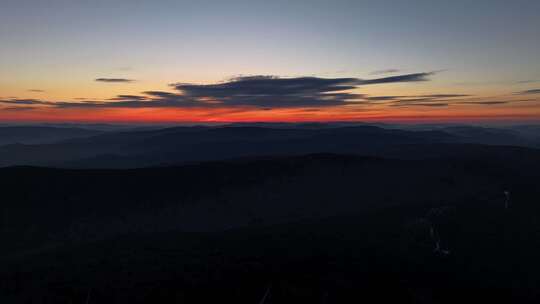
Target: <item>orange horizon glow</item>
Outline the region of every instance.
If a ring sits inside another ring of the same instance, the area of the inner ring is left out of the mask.
[[[356,121],[377,122],[403,122],[407,123],[424,122],[474,122],[497,121],[540,121],[540,109],[526,107],[522,109],[516,108],[510,110],[506,107],[478,108],[448,109],[399,109],[373,108],[349,109],[342,107],[332,108],[280,108],[264,110],[253,108],[131,108],[70,109],[42,108],[19,111],[0,111],[0,122],[26,122],[33,123],[37,122],[52,123],[70,122],[93,123],[99,122],[132,123],[214,123],[269,122],[330,122],[345,121],[352,122]]]
[[[506,93],[497,91],[494,87],[490,91],[478,92],[433,84],[429,82],[418,82],[414,84],[393,84],[366,86],[345,92],[370,96],[419,96],[444,92],[462,94],[469,94],[465,98],[447,99],[448,106],[439,107],[429,106],[412,106],[394,107],[384,102],[367,105],[360,102],[345,103],[341,105],[321,107],[313,106],[301,107],[271,107],[266,109],[243,105],[229,105],[206,107],[83,107],[68,107],[54,106],[55,102],[68,102],[75,103],[91,100],[114,103],[113,97],[122,94],[136,94],[150,90],[154,86],[137,82],[132,84],[118,86],[114,85],[100,85],[107,90],[92,89],[100,92],[103,98],[83,98],[62,99],[47,91],[39,92],[26,92],[17,98],[52,102],[52,105],[39,104],[34,105],[1,103],[0,97],[0,122],[13,123],[60,123],[65,122],[88,123],[146,123],[150,124],[169,123],[231,123],[254,122],[378,122],[423,123],[440,122],[444,123],[459,122],[540,122],[540,99],[534,95],[526,97],[510,93],[513,89],[506,89]],[[69,91],[58,90],[55,94],[68,95]],[[480,104],[491,101],[502,101],[502,104]],[[213,81],[205,81],[206,84],[217,83]],[[460,101],[470,103],[459,105]],[[3,97],[8,100],[15,97]]]

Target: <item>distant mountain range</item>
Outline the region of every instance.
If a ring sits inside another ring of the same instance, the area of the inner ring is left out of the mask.
[[[0,145],[17,144],[43,144],[52,143],[75,138],[95,136],[104,133],[101,131],[93,129],[72,127],[67,128],[47,126],[12,126],[8,127],[0,127]]]
[[[8,134],[0,138],[0,142],[5,143],[0,148],[0,166],[28,165],[73,168],[132,168],[174,165],[183,163],[249,157],[299,155],[313,153],[341,153],[374,156],[385,156],[412,158],[426,156],[433,145],[499,145],[534,148],[540,148],[540,139],[536,139],[533,127],[517,129],[507,128],[503,129],[466,126],[441,126],[418,130],[355,124],[244,124],[239,125],[176,127],[152,129],[131,129],[124,131],[111,131],[91,130],[69,127],[62,128],[42,127],[24,127],[0,128],[0,134]],[[448,147],[449,151],[457,149]]]

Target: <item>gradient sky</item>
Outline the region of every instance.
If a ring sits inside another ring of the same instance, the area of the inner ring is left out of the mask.
[[[179,1],[95,0],[91,1],[63,0],[2,0],[0,15],[0,121],[186,122],[207,121],[439,121],[539,121],[540,115],[540,0],[500,1],[496,0],[420,1],[319,1],[315,0],[263,1]]]

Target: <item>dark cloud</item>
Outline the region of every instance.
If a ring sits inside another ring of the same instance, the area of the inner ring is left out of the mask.
[[[486,106],[506,104],[515,102],[526,101],[530,100],[485,100],[485,98],[472,98],[454,99],[457,97],[469,97],[472,95],[456,94],[433,94],[431,95],[420,95],[416,98],[409,98],[396,100],[392,100],[390,106],[394,107],[417,106],[442,107],[446,106],[459,105],[473,105]]]
[[[388,74],[397,73],[401,71],[398,69],[384,69],[382,70],[377,70],[370,73],[370,75],[375,75]]]
[[[1,108],[2,111],[15,111],[13,112],[21,111],[25,111],[34,110],[35,108],[36,107],[20,106],[18,107],[9,107]]]
[[[136,95],[119,95],[115,97],[108,100],[117,101],[136,100],[147,100],[148,98],[148,97]],[[85,100],[88,98],[82,98],[84,99],[79,99],[81,100]]]
[[[450,102],[444,99],[435,98],[429,97],[419,97],[417,98],[400,99],[392,102],[391,106],[397,107],[404,106],[421,106],[436,107],[449,106]]]
[[[406,96],[372,96],[364,98],[369,101],[391,101],[403,98],[406,98]]]
[[[200,97],[214,97],[218,98],[244,96],[282,96],[306,94],[313,94],[343,91],[356,88],[362,80],[354,78],[326,78],[310,77],[282,78],[274,76],[247,76],[245,77],[238,77],[222,83],[205,85],[187,84],[183,83],[173,84],[176,90],[181,91],[185,96]]]
[[[423,95],[401,96],[373,96],[365,97],[365,100],[370,101],[422,101],[433,100],[453,98],[464,97],[469,97],[472,95],[460,94],[432,94],[428,95]]]
[[[540,89],[530,89],[532,90],[527,90],[519,92],[517,92],[514,94],[521,95],[536,94],[540,94]]]
[[[167,95],[167,97],[144,96],[134,95],[119,95],[106,101],[93,101],[87,100],[80,102],[58,102],[54,104],[56,107],[65,108],[155,108],[176,107],[180,108],[197,107],[203,107],[208,106],[203,103],[172,93],[168,94],[159,94],[163,96]]]
[[[159,91],[149,91],[143,92],[139,95],[119,95],[106,101],[92,100],[81,100],[77,102],[50,102],[33,99],[11,99],[0,102],[15,104],[35,104],[46,105],[64,108],[73,107],[196,107],[240,107],[271,108],[302,108],[336,106],[350,104],[365,104],[371,101],[390,100],[404,96],[368,97],[362,94],[352,93],[351,90],[366,85],[390,83],[426,81],[434,72],[419,73],[372,79],[303,77],[287,78],[272,76],[245,76],[233,78],[227,81],[211,84],[200,84],[176,83],[171,85],[175,92]],[[128,79],[106,78],[100,78],[95,81],[110,82],[128,82],[133,81]]]
[[[445,107],[449,106],[449,103],[443,102],[432,102],[428,103],[420,102],[415,102],[411,103],[395,103],[389,106],[394,107],[406,107],[413,106],[432,107]]]
[[[360,80],[355,78],[321,78],[313,77],[281,78],[273,76],[249,76],[247,77],[238,77],[222,83],[203,85],[179,83],[171,85],[179,92],[181,97],[188,98],[212,104],[232,106],[276,107],[300,107],[323,106],[334,106],[356,101],[364,95],[345,92],[357,88]]]
[[[430,95],[421,95],[417,97],[435,98],[450,98],[465,97],[469,97],[472,95],[462,94],[434,94]]]
[[[96,82],[113,83],[128,83],[133,82],[135,81],[131,79],[119,78],[99,78],[95,79]]]
[[[455,99],[458,98],[469,97],[472,95],[462,94],[426,94],[428,95],[405,96],[396,96],[399,98],[390,99],[390,106],[395,107],[417,106],[434,107],[445,107],[461,103],[461,101],[466,102],[472,102],[471,100]],[[394,96],[386,96],[390,98]],[[488,104],[493,104],[491,103],[485,103]]]
[[[0,103],[4,104],[21,105],[54,105],[54,103],[53,102],[45,101],[37,99],[23,99],[15,98],[11,98],[9,99],[2,99],[1,98]]]
[[[432,73],[417,73],[404,75],[373,79],[343,78],[327,78],[309,77],[283,78],[272,76],[256,76],[238,77],[222,83],[203,85],[180,83],[171,85],[180,92],[182,97],[208,101],[215,103],[233,106],[238,105],[264,107],[298,107],[321,106],[332,106],[345,104],[358,101],[365,96],[361,94],[346,92],[363,85],[388,83],[426,81]]]
[[[46,91],[39,89],[29,89],[28,92],[42,93]]]
[[[491,105],[506,104],[510,102],[511,101],[464,101],[460,102],[457,102],[457,104],[474,105]]]
[[[14,98],[16,99],[6,99],[0,100],[0,103],[9,104],[18,104],[23,105],[34,104],[35,102],[39,102],[38,100],[34,99],[18,99]]]
[[[178,94],[169,92],[161,91],[147,91],[142,93],[144,94],[155,97],[164,98],[180,98],[184,96]]]
[[[419,98],[412,98],[402,99],[398,100],[398,102],[403,103],[408,103],[423,102],[428,103],[433,102],[437,102],[442,100],[435,98],[417,97]]]
[[[428,81],[430,76],[434,75],[436,72],[427,72],[423,73],[418,73],[393,76],[383,78],[373,79],[366,80],[358,79],[358,85],[379,84],[389,83],[408,82],[415,82]]]

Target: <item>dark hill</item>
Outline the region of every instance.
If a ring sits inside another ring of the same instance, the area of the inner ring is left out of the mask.
[[[0,127],[0,145],[17,144],[44,144],[57,142],[69,139],[94,136],[101,134],[104,132],[86,128],[64,127],[34,126],[7,126],[5,127]]]
[[[179,127],[146,131],[135,131],[112,133],[87,138],[70,140],[55,144],[39,145],[15,145],[0,147],[0,166],[26,165],[82,168],[131,168],[177,164],[194,161],[220,160],[243,157],[279,155],[298,155],[312,153],[347,153],[372,155],[387,148],[407,144],[426,144],[446,142],[459,142],[459,138],[440,131],[409,131],[384,129],[371,126],[313,129],[275,129],[259,127],[227,126],[225,127]]]
[[[109,132],[95,136],[76,138],[48,144],[15,144],[0,147],[0,167],[20,165],[42,166],[68,168],[135,168],[176,165],[192,162],[222,160],[246,157],[277,156],[290,156],[317,153],[355,154],[379,157],[408,158],[422,158],[425,154],[423,149],[433,150],[430,146],[435,146],[435,154],[441,152],[444,157],[449,156],[442,145],[450,145],[449,149],[459,154],[459,150],[468,151],[463,145],[500,145],[520,147],[524,152],[526,147],[533,148],[538,147],[537,142],[527,139],[510,129],[506,130],[465,126],[440,128],[429,130],[416,130],[392,129],[366,125],[354,125],[350,126],[330,125],[293,126],[281,125],[271,127],[255,125],[173,127],[162,129],[136,130],[117,132]]]
[[[396,159],[328,154],[288,157],[270,157],[190,164],[182,166],[124,170],[76,170],[17,167],[0,169],[0,182],[3,186],[0,236],[3,242],[0,264],[0,301],[8,303],[84,303],[88,297],[91,303],[204,303],[211,302],[258,303],[270,285],[271,303],[346,303],[354,302],[453,303],[457,301],[503,303],[537,302],[540,244],[539,197],[540,154],[534,150],[499,147],[464,145],[448,158]],[[435,228],[444,253],[436,251],[429,227]],[[511,191],[511,205],[506,209],[504,191]],[[506,162],[501,165],[499,155],[505,155]]]

